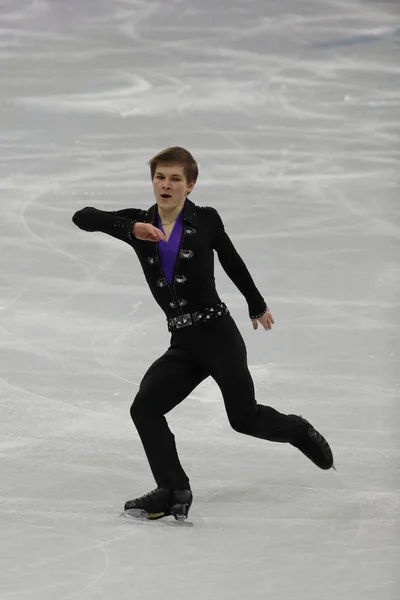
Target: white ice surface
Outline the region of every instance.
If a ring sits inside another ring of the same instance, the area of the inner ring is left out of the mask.
[[[399,369],[399,187],[400,23],[398,2],[363,0],[201,0],[172,1],[106,0],[0,0],[0,353],[1,435],[0,600],[243,600],[398,600],[400,584]],[[200,177],[191,200],[218,209],[235,244],[271,308],[276,324],[272,333],[252,329],[244,299],[218,264],[217,287],[244,335],[259,402],[286,412],[302,413],[330,440],[339,472],[322,472],[292,447],[238,435],[229,428],[218,386],[209,378],[168,418],[196,496],[188,523],[181,528],[172,521],[127,522],[119,516],[125,500],[155,487],[139,439],[130,421],[129,408],[146,368],[169,347],[165,318],[151,296],[135,255],[126,245],[102,234],[81,232],[71,222],[73,212],[88,205],[110,211],[131,206],[146,208],[154,203],[146,161],[169,144],[188,147],[200,164]]]

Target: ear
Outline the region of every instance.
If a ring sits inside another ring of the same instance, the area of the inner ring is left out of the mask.
[[[193,189],[196,183],[196,181],[193,182],[187,185],[187,192],[189,195]]]

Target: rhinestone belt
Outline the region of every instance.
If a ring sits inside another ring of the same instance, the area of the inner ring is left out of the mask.
[[[210,308],[204,308],[203,310],[192,313],[188,313],[180,316],[167,319],[169,332],[203,322],[214,320],[224,315],[229,315],[230,313],[225,303],[222,302]]]

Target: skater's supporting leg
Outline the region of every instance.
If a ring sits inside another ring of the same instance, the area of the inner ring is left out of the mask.
[[[174,436],[169,428],[164,415],[187,397],[208,375],[205,371],[201,370],[189,361],[186,352],[183,348],[171,346],[165,354],[155,361],[145,374],[131,409],[131,416],[140,436],[149,464],[158,487],[172,489],[190,489],[189,480],[180,463],[177,452]]]

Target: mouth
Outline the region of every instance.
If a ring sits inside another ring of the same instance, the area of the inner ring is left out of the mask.
[[[161,197],[165,199],[171,198],[171,195],[167,194],[161,194]]]

